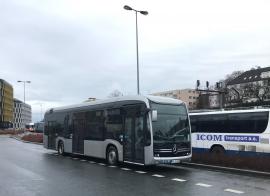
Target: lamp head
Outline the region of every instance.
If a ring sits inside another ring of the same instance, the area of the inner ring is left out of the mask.
[[[146,11],[139,11],[140,13],[144,15],[148,15],[148,12]]]
[[[129,10],[133,10],[130,6],[126,5],[125,4],[124,9]]]

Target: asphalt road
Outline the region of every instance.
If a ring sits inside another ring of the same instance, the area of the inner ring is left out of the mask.
[[[139,196],[143,195],[152,196],[164,195],[177,196],[186,196],[190,195],[203,196],[211,196],[216,195],[220,196],[227,195],[243,195],[270,196],[270,177],[254,176],[217,171],[213,171],[191,168],[182,167],[176,168],[161,167],[147,168],[129,165],[121,165],[117,167],[108,167],[104,161],[80,157],[62,157],[51,151],[46,150],[40,145],[25,143],[4,136],[0,136],[0,196],[62,196],[97,196],[101,195],[116,196]]]

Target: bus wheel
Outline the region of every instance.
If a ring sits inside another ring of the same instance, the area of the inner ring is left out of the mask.
[[[109,165],[116,165],[118,162],[118,154],[117,149],[113,146],[109,146],[109,148],[107,150],[106,158]]]
[[[58,154],[61,155],[65,155],[64,149],[64,145],[62,141],[60,141],[58,145]]]
[[[223,155],[225,153],[225,149],[221,146],[216,146],[212,147],[212,148],[210,152],[213,154],[218,155]]]

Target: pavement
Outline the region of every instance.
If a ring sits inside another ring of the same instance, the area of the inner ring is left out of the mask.
[[[51,151],[43,148],[42,146],[29,143],[24,143],[5,136],[0,136],[0,196],[25,196],[49,196],[70,196],[77,195],[84,196],[115,195],[119,196],[158,195],[182,196],[194,195],[198,196],[211,195],[244,195],[269,196],[270,192],[270,178],[266,176],[246,175],[232,172],[214,171],[200,168],[178,167],[145,167],[122,164],[116,167],[110,167],[102,160],[79,156],[58,156],[55,151]]]

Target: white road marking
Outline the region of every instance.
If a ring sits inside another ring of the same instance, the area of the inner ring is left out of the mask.
[[[103,163],[98,163],[99,165],[104,166],[106,165]]]
[[[243,194],[245,192],[241,191],[232,189],[226,189],[223,191],[230,192],[238,194]]]
[[[86,162],[86,160],[82,159],[79,161]]]
[[[74,160],[78,160],[79,159],[75,157],[71,158]]]
[[[170,180],[181,182],[185,182],[187,180],[177,178],[174,178]]]
[[[165,177],[165,176],[157,174],[155,174],[151,176],[156,177],[160,178]]]
[[[116,168],[116,166],[112,165],[108,166],[108,167],[112,168]]]
[[[54,154],[52,155],[58,156],[60,154]]]
[[[212,185],[202,183],[198,183],[195,185],[207,188],[212,187]]]
[[[143,174],[147,173],[148,172],[142,171],[135,171],[136,173]]]
[[[128,171],[132,169],[126,168],[120,168],[123,170]]]
[[[93,164],[97,163],[93,161],[88,161],[89,163]]]

